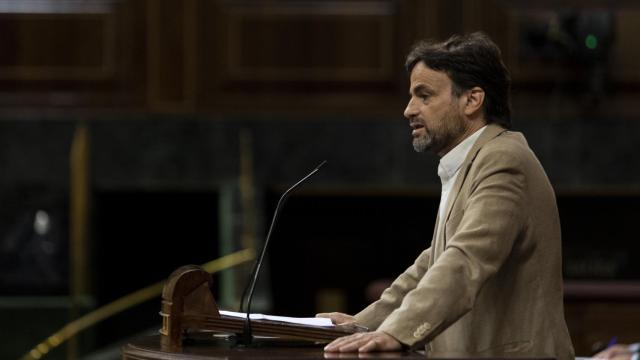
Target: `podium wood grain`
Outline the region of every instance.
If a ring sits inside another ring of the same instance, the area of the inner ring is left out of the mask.
[[[160,344],[160,336],[150,336],[135,339],[122,348],[122,360],[203,360],[222,359],[231,360],[254,359],[277,359],[281,360],[294,359],[385,359],[425,360],[425,356],[416,352],[396,352],[361,354],[354,353],[344,354],[325,353],[321,346],[290,346],[284,341],[282,347],[272,343],[268,346],[251,348],[234,347],[230,341],[222,340],[214,340],[203,342],[199,341],[193,343],[185,342],[180,350],[176,352],[165,351]]]

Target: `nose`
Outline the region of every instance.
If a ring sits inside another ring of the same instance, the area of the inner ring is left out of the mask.
[[[408,119],[409,119],[418,114],[418,106],[416,106],[413,96],[409,101],[404,111],[404,116]]]

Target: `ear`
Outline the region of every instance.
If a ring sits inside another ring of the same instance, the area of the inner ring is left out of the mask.
[[[470,116],[477,113],[479,111],[481,111],[484,103],[485,93],[483,89],[479,87],[473,87],[465,92],[466,99],[466,103],[463,109],[465,115]]]

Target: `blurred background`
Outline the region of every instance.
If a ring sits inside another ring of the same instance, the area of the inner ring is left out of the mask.
[[[325,159],[329,163],[287,202],[276,229],[254,303],[254,311],[305,317],[327,309],[354,313],[369,303],[378,285],[402,272],[430,242],[440,191],[436,156],[413,153],[407,121],[402,115],[409,89],[403,61],[413,42],[427,37],[442,40],[455,33],[485,30],[501,48],[513,79],[513,129],[524,132],[556,189],[562,224],[566,317],[578,355],[588,355],[615,336],[619,342],[640,341],[640,280],[638,222],[640,215],[640,46],[640,3],[635,1],[421,0],[348,1],[116,0],[1,0],[0,13],[0,359],[18,359],[68,322],[130,293],[161,280],[182,264],[201,264],[232,252],[261,245],[280,193]],[[119,347],[134,335],[154,333],[161,327],[158,296],[98,323],[44,355],[46,359],[119,359]],[[215,275],[215,295],[221,307],[235,311],[251,265],[247,263]]]

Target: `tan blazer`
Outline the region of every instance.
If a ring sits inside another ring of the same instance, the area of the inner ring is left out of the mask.
[[[564,318],[562,281],[560,224],[554,192],[543,169],[521,133],[508,131],[496,125],[489,125],[477,140],[462,165],[448,201],[444,229],[434,236],[431,247],[420,254],[413,265],[397,278],[378,300],[356,315],[357,321],[370,328],[384,331],[410,347],[424,346],[428,356],[481,356],[510,357],[519,356],[554,357],[560,360],[574,359],[573,349]]]

